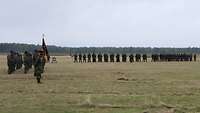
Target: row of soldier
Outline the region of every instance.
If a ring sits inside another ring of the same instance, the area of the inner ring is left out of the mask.
[[[147,54],[128,54],[130,55],[124,54],[98,54],[92,53],[94,54],[75,54],[73,55],[75,64],[77,62],[83,63],[81,62],[127,62],[127,61],[131,62],[131,63],[136,61],[137,62],[147,62],[147,58],[148,58]],[[192,55],[182,54],[152,54],[151,59],[152,62],[163,61],[196,61],[196,54]]]
[[[153,54],[152,57],[152,61],[156,62],[159,61],[168,61],[166,62],[173,61],[196,61],[197,59],[197,58],[196,54],[192,55],[193,54]]]
[[[10,53],[7,57],[8,73],[9,74],[11,74],[17,70],[21,69],[23,66],[24,63],[24,73],[25,73],[29,72],[27,71],[32,68],[32,62],[33,64],[32,58],[32,54],[26,51],[25,50],[24,55],[21,54],[17,52],[11,51],[10,52]]]
[[[136,54],[135,56],[132,54],[129,55],[129,56],[125,54],[119,55],[121,54],[97,54],[97,55],[93,53],[94,54],[75,54],[73,55],[75,64],[77,62],[82,62],[80,63],[85,62],[127,62],[129,59],[129,63],[130,61],[131,63],[135,61],[138,62],[142,62],[140,61],[147,62],[147,56],[146,54],[140,55],[142,54]]]

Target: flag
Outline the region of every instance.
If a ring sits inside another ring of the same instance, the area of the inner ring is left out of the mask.
[[[42,48],[44,51],[46,58],[47,56],[47,61],[51,60],[50,59],[50,58],[46,44],[44,38],[44,33],[43,35],[42,44]]]

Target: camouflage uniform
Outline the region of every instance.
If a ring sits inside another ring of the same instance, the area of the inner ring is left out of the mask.
[[[24,73],[26,74],[28,71],[30,66],[29,62],[29,58],[27,50],[26,52],[25,50],[23,58],[24,66]]]
[[[98,62],[102,62],[102,56],[103,58],[102,54],[98,54]]]
[[[108,62],[108,54],[104,54],[104,62]]]
[[[116,56],[116,62],[120,62],[120,55],[118,53]]]
[[[143,62],[147,62],[147,55],[145,54],[143,54],[142,58],[143,56]]]
[[[79,54],[79,62],[83,63],[82,62],[82,54]]]
[[[31,53],[28,53],[28,68],[31,69],[33,64],[33,60],[32,55]]]
[[[122,56],[122,62],[126,62],[127,60],[127,56],[128,55],[124,54]]]
[[[34,76],[36,77],[37,81],[37,83],[42,83],[40,82],[42,71],[43,71],[42,62],[43,59],[42,55],[38,53],[37,57],[35,58],[34,67]]]
[[[91,56],[90,52],[87,56],[88,58],[88,62],[91,62]]]
[[[8,74],[12,74],[15,70],[15,62],[14,53],[11,51],[9,55],[8,54],[7,58],[8,72]]]
[[[22,68],[23,60],[22,62],[22,57],[18,52],[16,55],[16,69],[21,69]]]
[[[76,53],[74,56],[74,63],[77,62],[78,62],[78,57]]]
[[[129,58],[130,63],[134,62],[134,56],[135,55],[131,54],[130,53]]]
[[[86,55],[84,53],[83,58],[83,62],[87,63],[86,62]]]
[[[114,54],[110,54],[110,62],[114,62]]]
[[[196,54],[194,54],[194,60],[196,63],[196,58],[197,58]]]
[[[96,54],[94,52],[92,55],[92,62],[96,62]]]

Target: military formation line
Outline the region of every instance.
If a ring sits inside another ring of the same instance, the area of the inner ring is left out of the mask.
[[[166,62],[175,61],[179,62],[184,61],[196,61],[196,54],[192,55],[193,54],[153,54],[150,56],[149,56],[146,54],[128,54],[130,55],[124,54],[94,54],[96,53],[90,54],[91,53],[87,54],[75,54],[73,55],[74,63],[78,63],[95,62],[131,62],[129,63],[138,62],[145,62],[149,61],[146,59],[150,58],[152,62]]]

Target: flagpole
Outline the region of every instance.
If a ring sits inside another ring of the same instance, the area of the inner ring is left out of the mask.
[[[43,40],[45,38],[45,34],[43,32],[42,36]]]

